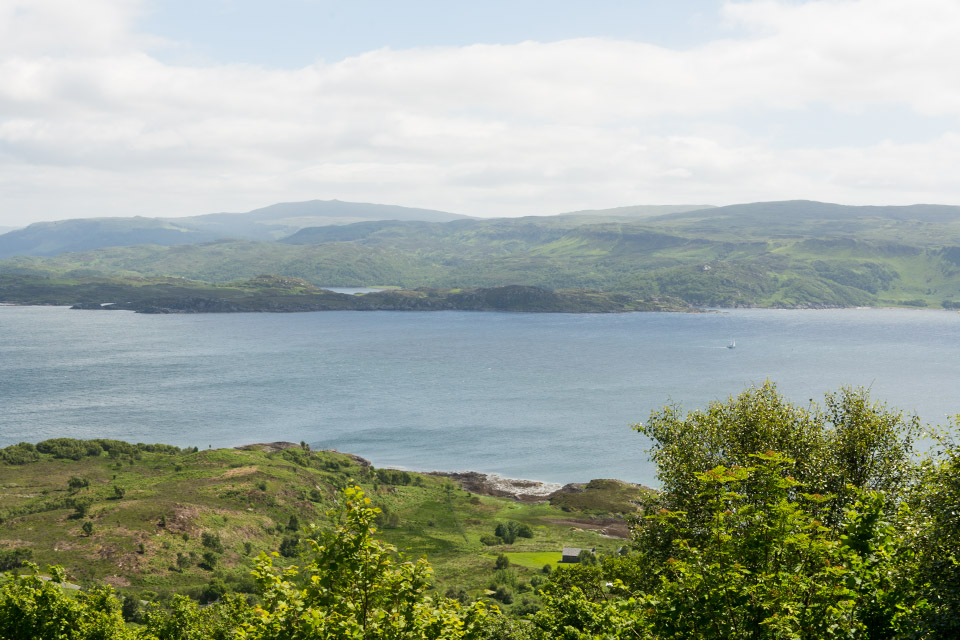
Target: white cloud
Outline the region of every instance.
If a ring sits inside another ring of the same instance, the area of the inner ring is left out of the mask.
[[[857,114],[882,105],[896,104],[919,119],[960,113],[960,4],[938,0],[896,0],[738,3],[726,6],[724,17],[744,35],[681,51],[634,42],[593,39],[372,52],[335,63],[320,62],[294,72],[243,65],[173,66],[148,55],[158,40],[135,31],[142,5],[134,0],[92,0],[85,2],[0,0],[0,224],[89,215],[183,215],[222,210],[244,210],[282,200],[334,198],[434,207],[480,215],[512,215],[657,202],[733,202],[790,198],[811,198],[855,203],[960,202],[951,171],[960,148],[955,132],[893,144],[883,130],[865,147],[819,141],[804,147],[778,145],[739,114],[756,114],[755,120],[801,121],[813,105]]]

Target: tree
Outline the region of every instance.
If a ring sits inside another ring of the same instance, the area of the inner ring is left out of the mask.
[[[694,477],[703,511],[694,519],[684,511],[663,509],[644,517],[658,530],[671,532],[670,555],[666,560],[639,547],[632,555],[605,557],[597,567],[574,566],[556,572],[542,592],[543,608],[533,619],[543,637],[684,639],[875,638],[893,637],[911,600],[891,587],[898,542],[883,516],[885,497],[877,492],[860,492],[836,530],[826,526],[811,514],[832,498],[806,493],[787,472],[794,462],[778,453],[754,455],[754,466],[733,468],[720,466]]]
[[[917,488],[909,501],[909,517],[906,529],[914,534],[910,541],[913,554],[911,570],[913,581],[918,590],[917,601],[911,611],[914,624],[928,630],[930,638],[943,639],[960,637],[960,445],[940,438],[941,451],[925,463]],[[954,428],[960,428],[960,416]]]
[[[697,476],[718,466],[730,468],[751,466],[751,456],[771,451],[782,453],[792,461],[787,471],[807,492],[837,496],[820,515],[828,525],[837,526],[860,490],[882,491],[889,499],[888,507],[894,507],[913,474],[913,439],[919,431],[919,419],[870,401],[867,390],[847,388],[826,395],[825,409],[815,405],[805,409],[789,403],[780,395],[773,383],[769,381],[722,402],[713,402],[707,408],[684,415],[679,406],[669,406],[652,414],[646,423],[635,425],[635,429],[652,439],[651,457],[658,467],[658,477],[661,481],[663,505],[671,509],[684,510],[694,519],[701,510]]]
[[[478,637],[485,612],[483,605],[477,603],[462,613],[458,603],[446,598],[428,596],[430,568],[426,561],[409,562],[397,555],[393,547],[373,538],[373,523],[378,511],[358,487],[347,487],[339,508],[328,514],[335,525],[329,532],[311,528],[311,537],[305,540],[307,564],[301,568],[292,567],[278,574],[269,556],[261,555],[255,574],[263,595],[263,604],[256,609],[254,626],[244,637],[262,639],[341,638],[454,639]]]
[[[77,519],[85,517],[88,514],[89,510],[93,503],[92,499],[88,497],[74,497],[68,499],[66,502],[68,506],[74,508],[74,513],[70,516]]]
[[[51,580],[41,580],[36,565],[30,565],[33,574],[23,576],[10,574],[0,577],[0,638],[11,640],[61,639],[66,640],[131,640],[133,636],[125,627],[118,600],[109,587],[99,587],[89,591],[78,592],[74,598],[66,595],[63,588],[65,573],[61,567],[50,567]]]
[[[215,534],[208,532],[203,532],[201,536],[201,542],[202,546],[216,553],[224,553],[224,547],[219,534]]]

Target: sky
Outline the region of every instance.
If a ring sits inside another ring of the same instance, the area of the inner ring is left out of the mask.
[[[960,3],[955,0],[688,0],[349,0],[0,0],[0,227],[17,227],[37,221],[100,216],[182,216],[224,211],[246,211],[278,202],[329,199],[431,208],[477,216],[539,215],[640,204],[722,204],[802,198],[848,204],[960,203]]]

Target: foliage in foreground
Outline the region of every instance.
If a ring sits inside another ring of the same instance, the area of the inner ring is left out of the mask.
[[[425,561],[407,562],[396,555],[394,548],[372,537],[378,511],[357,487],[345,488],[341,507],[331,515],[336,524],[331,531],[312,530],[305,567],[292,566],[281,572],[274,569],[270,556],[262,555],[255,573],[262,595],[262,603],[251,606],[238,596],[227,596],[212,606],[202,607],[185,597],[176,596],[170,609],[151,608],[141,629],[125,628],[119,598],[107,587],[70,598],[63,590],[64,571],[54,567],[52,580],[44,581],[36,574],[25,576],[8,575],[0,590],[0,636],[6,640],[48,639],[95,640],[103,639],[180,640],[230,638],[253,640],[315,638],[370,639],[377,638],[454,640],[479,637],[488,612],[481,602],[462,609],[457,601],[428,595],[430,567]]]
[[[652,437],[664,491],[648,499],[645,516],[635,523],[633,546],[593,564],[557,569],[540,589],[541,608],[509,619],[481,603],[466,605],[431,593],[426,561],[408,562],[372,536],[378,511],[357,487],[346,488],[329,530],[308,529],[302,566],[276,569],[270,556],[261,555],[255,573],[260,595],[255,604],[229,594],[206,608],[179,596],[168,609],[152,606],[139,627],[124,627],[120,600],[106,588],[68,598],[58,583],[64,574],[54,569],[53,580],[8,576],[0,588],[0,638],[136,638],[141,640],[350,638],[519,640],[708,639],[952,639],[960,636],[960,447],[942,439],[940,449],[918,462],[911,441],[915,421],[870,400],[864,391],[844,390],[828,397],[827,410],[796,408],[768,384],[687,416],[672,408],[655,414],[644,429]],[[509,560],[504,557],[498,569],[509,572]]]
[[[647,514],[635,525],[633,549],[626,555],[607,559],[599,565],[556,572],[544,595],[544,607],[533,619],[542,638],[810,638],[957,638],[960,630],[960,448],[948,445],[919,465],[911,444],[916,421],[870,401],[865,391],[845,389],[827,397],[827,411],[801,409],[785,401],[769,383],[685,417],[674,407],[655,413],[641,429],[652,438],[664,492],[647,504]]]

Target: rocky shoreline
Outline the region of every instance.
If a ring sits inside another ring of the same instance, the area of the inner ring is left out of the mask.
[[[523,479],[506,478],[497,474],[489,474],[472,471],[453,472],[441,471],[417,471],[429,475],[450,478],[462,486],[464,490],[480,495],[509,498],[524,502],[538,502],[547,501],[559,494],[570,493],[583,492],[588,483],[569,483],[565,484]],[[279,441],[280,442],[250,444],[234,447],[240,450],[259,450],[267,452],[274,452],[292,448],[300,448],[302,445],[291,442]],[[371,462],[357,455],[344,453],[333,449],[325,449],[328,451],[349,456],[364,468],[372,466]],[[653,489],[640,485],[633,485],[642,489],[653,491]]]

